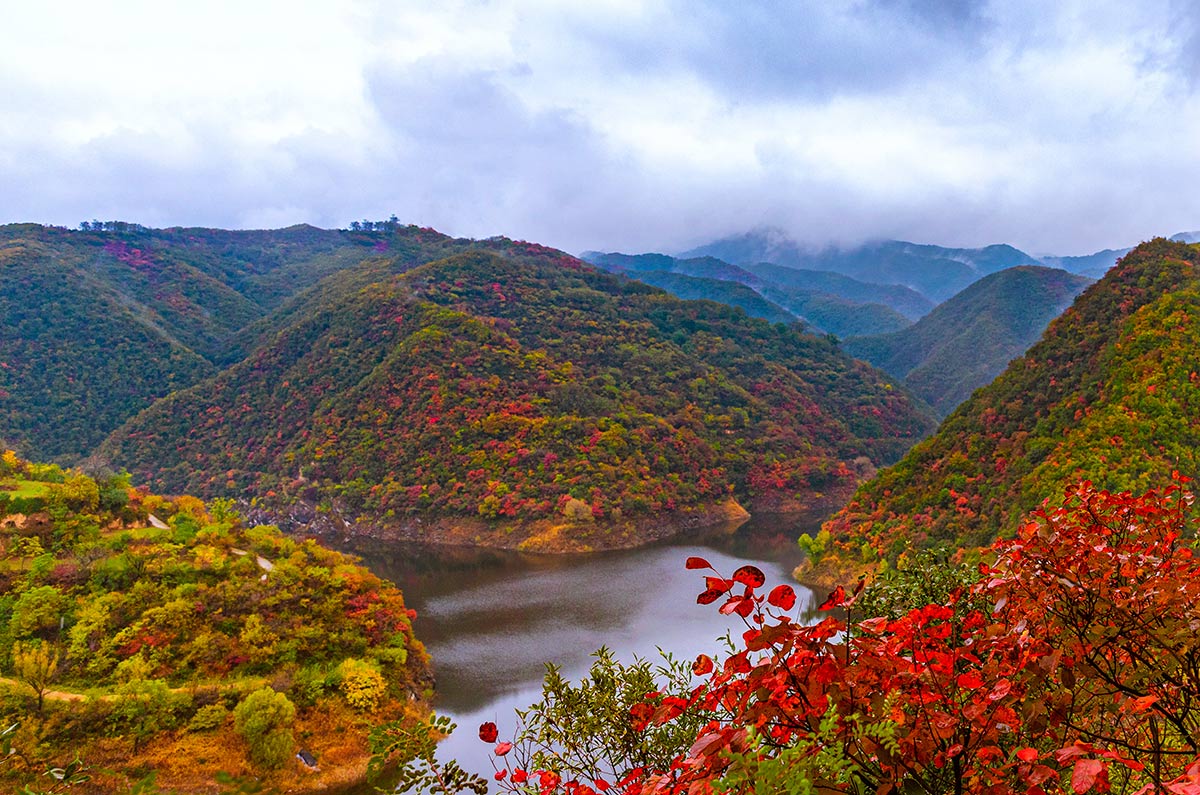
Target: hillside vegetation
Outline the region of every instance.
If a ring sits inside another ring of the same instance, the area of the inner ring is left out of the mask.
[[[762,291],[763,296],[804,320],[813,330],[831,334],[840,337],[858,336],[900,330],[912,324],[907,318],[890,307],[879,303],[866,303],[850,300],[834,295],[793,287],[766,286]]]
[[[386,221],[378,231],[321,230],[306,226],[270,231],[234,231],[203,229],[152,229],[121,222],[97,223],[79,231],[28,224],[0,225],[0,310],[6,322],[0,327],[0,441],[40,460],[78,461],[121,423],[154,400],[214,374],[221,365],[240,358],[239,333],[280,306],[288,298],[330,274],[387,251],[398,225]]]
[[[366,732],[381,720],[418,718],[429,687],[428,658],[411,631],[411,614],[398,591],[341,554],[284,536],[274,527],[249,527],[223,502],[207,506],[194,497],[163,498],[130,487],[127,475],[94,480],[77,472],[26,462],[8,450],[0,458],[0,673],[0,719],[20,728],[5,738],[22,753],[0,768],[14,782],[32,782],[47,765],[64,765],[77,755],[89,770],[88,792],[125,792],[151,768],[160,787],[210,791],[219,772],[310,790],[362,777],[368,755]],[[301,746],[319,758],[322,773],[305,774],[291,756]]]
[[[614,253],[586,252],[583,256],[588,262],[662,288],[681,298],[714,300],[744,309],[748,314],[775,322],[803,321],[810,331],[845,336],[882,333],[906,327],[910,321],[902,312],[914,312],[916,317],[929,310],[933,304],[916,292],[902,286],[869,284],[831,272],[807,271],[761,263],[739,267],[710,256],[682,259],[654,253],[633,255]]]
[[[1168,479],[1173,469],[1190,476],[1196,473],[1200,443],[1200,285],[1196,272],[1200,248],[1159,239],[1138,246],[1101,280],[1086,290],[1064,314],[1052,322],[1040,341],[988,386],[979,390],[945,420],[936,434],[915,447],[898,463],[861,487],[846,508],[824,526],[844,555],[893,558],[915,546],[975,547],[1014,531],[1024,515],[1061,490],[1063,484],[1087,478],[1101,488],[1141,492]]]
[[[808,504],[848,489],[869,466],[893,461],[931,427],[929,419],[877,372],[844,356],[832,342],[747,317],[742,311],[707,302],[683,302],[651,287],[598,271],[558,251],[495,238],[471,251],[415,267],[413,256],[369,260],[299,297],[255,331],[259,346],[246,359],[198,385],[163,399],[115,432],[102,447],[103,456],[161,490],[261,498],[277,507],[304,503],[349,519],[360,517],[399,529],[446,516],[510,529],[489,543],[519,544],[528,534],[512,528],[540,521],[547,538],[587,538],[586,545],[623,545],[643,540],[648,516],[680,518],[720,506],[731,498],[766,509]]]
[[[928,313],[935,306],[934,302],[915,290],[898,284],[881,284],[863,281],[835,272],[797,268],[765,262],[744,264],[744,269],[759,279],[778,288],[806,291],[811,293],[833,296],[857,303],[879,304],[890,308],[910,320],[915,320]]]
[[[992,381],[1014,359],[1035,343],[1048,326],[1092,280],[1060,270],[1033,266],[1019,266],[988,275],[940,305],[910,327],[888,334],[845,339],[843,349],[902,380],[906,386],[944,416],[969,396],[976,389]]]
[[[752,317],[758,317],[773,323],[795,323],[798,319],[797,314],[775,303],[744,284],[732,281],[699,277],[661,271],[640,271],[635,274],[637,281],[657,287],[685,300],[710,300],[740,308]]]

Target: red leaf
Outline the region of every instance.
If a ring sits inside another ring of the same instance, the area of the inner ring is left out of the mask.
[[[484,722],[479,728],[479,738],[486,743],[491,743],[495,742],[498,736],[498,730],[495,722]]]
[[[1075,765],[1071,782],[1073,791],[1079,795],[1090,791],[1096,783],[1098,778],[1104,773],[1105,767],[1102,761],[1094,759],[1081,759]]]
[[[986,698],[990,701],[995,701],[1005,697],[1010,693],[1012,686],[1011,682],[1007,679],[1000,679],[988,694]]]
[[[774,588],[768,596],[768,602],[772,605],[784,610],[790,610],[794,607],[796,600],[796,596],[794,590],[785,583]]]
[[[703,558],[695,556],[692,556],[687,558],[685,565],[688,570],[696,569],[712,568],[709,562]]]
[[[736,612],[739,616],[748,617],[753,610],[755,600],[738,596],[733,596],[720,607],[720,613],[726,615]]]
[[[1143,712],[1149,709],[1153,704],[1159,700],[1157,696],[1150,695],[1148,696],[1140,697],[1127,702],[1126,705],[1129,710],[1136,713]]]
[[[818,610],[830,610],[845,604],[845,592],[844,587],[839,585],[818,608]]]
[[[714,663],[711,657],[705,654],[701,654],[697,658],[693,665],[692,671],[694,675],[701,676],[711,673],[714,668]]]
[[[512,748],[512,743],[505,741],[497,744],[494,750],[494,754],[498,756],[503,756],[510,752]]]
[[[734,581],[708,575],[705,579],[706,588],[712,590],[719,590],[723,592],[728,591],[734,583]]]
[[[1064,747],[1055,751],[1054,755],[1059,764],[1065,764],[1070,761],[1090,753],[1095,749],[1089,744],[1077,741],[1071,745]]]
[[[976,673],[972,672],[968,672],[958,676],[956,680],[957,686],[964,689],[976,689],[984,685],[984,680]]]
[[[1023,748],[1017,751],[1016,755],[1021,761],[1028,762],[1032,762],[1037,760],[1039,756],[1039,753],[1035,748]]]
[[[734,581],[739,582],[751,588],[757,588],[762,586],[765,582],[765,576],[761,570],[757,567],[752,565],[745,565],[735,571],[732,578]]]
[[[723,595],[727,589],[719,589],[711,588],[701,593],[697,598],[697,603],[703,605],[711,604]]]

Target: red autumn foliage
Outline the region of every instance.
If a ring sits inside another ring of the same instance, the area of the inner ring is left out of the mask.
[[[722,661],[700,656],[692,671],[706,680],[686,698],[667,696],[634,708],[634,730],[670,723],[686,710],[698,708],[711,718],[667,770],[633,770],[612,788],[625,794],[680,793],[699,795],[724,789],[736,767],[802,748],[805,772],[816,792],[935,793],[1200,793],[1200,562],[1193,550],[1192,498],[1180,477],[1175,485],[1139,496],[1098,491],[1086,482],[1069,491],[1062,507],[1038,511],[1013,539],[995,543],[973,586],[957,589],[944,603],[924,605],[894,617],[856,615],[857,596],[838,588],[820,608],[830,614],[810,625],[792,613],[795,595],[786,585],[761,596],[756,576],[708,577],[702,603],[730,594],[720,611],[743,616],[747,627],[740,646]],[[590,793],[591,783],[529,773],[539,792]],[[833,755],[846,763],[839,769],[821,761]],[[705,560],[689,559],[688,568],[706,568]]]

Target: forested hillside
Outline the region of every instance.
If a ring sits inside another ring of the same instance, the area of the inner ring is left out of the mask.
[[[833,295],[794,287],[772,286],[763,287],[762,296],[803,319],[813,331],[832,334],[838,337],[844,337],[883,333],[903,329],[911,324],[907,318],[890,307],[880,303],[866,303],[850,300]]]
[[[610,271],[624,273],[645,283],[661,287],[681,298],[715,300],[745,309],[748,314],[773,321],[801,319],[813,333],[831,333],[839,337],[890,332],[910,325],[904,312],[912,312],[916,318],[930,309],[933,304],[916,292],[902,286],[868,284],[833,272],[803,271],[767,263],[748,264],[743,268],[709,256],[686,259],[679,259],[655,253],[632,255],[613,253],[586,252],[583,256],[588,261]]]
[[[0,225],[0,312],[6,320],[0,328],[0,439],[17,450],[42,459],[73,461],[88,453],[119,424],[157,398],[197,382],[240,355],[234,339],[246,326],[266,316],[291,295],[350,265],[387,252],[401,227],[389,221],[356,231],[321,230],[305,226],[269,231],[234,231],[203,229],[151,229],[123,222],[94,223],[78,231],[28,224]]]
[[[1100,281],[1088,288],[1062,316],[1052,322],[1040,341],[993,382],[977,392],[944,421],[937,434],[917,446],[897,464],[861,487],[850,503],[825,526],[845,554],[894,557],[916,545],[977,546],[1014,531],[1021,518],[1047,498],[1058,496],[1065,484],[1088,478],[1101,488],[1140,492],[1169,479],[1172,470],[1194,476],[1200,457],[1200,286],[1196,270],[1200,255],[1198,247],[1158,239],[1138,246]]]
[[[741,309],[751,316],[761,318],[768,321],[788,324],[797,322],[797,315],[768,299],[746,285],[732,281],[699,277],[661,271],[639,271],[633,276],[639,281],[665,290],[675,296],[687,300],[711,300]]]
[[[636,543],[637,524],[650,516],[684,516],[736,499],[762,509],[804,505],[847,490],[868,467],[892,461],[930,429],[930,420],[881,374],[844,356],[833,343],[708,302],[684,302],[650,287],[602,272],[555,250],[494,238],[467,252],[413,268],[413,256],[371,260],[335,276],[254,331],[261,344],[244,360],[196,386],[160,401],[110,436],[101,451],[109,461],[162,490],[261,498],[278,506],[302,502],[400,527],[439,517],[475,518],[496,527],[541,521],[552,535],[587,536],[594,545]],[[613,527],[624,527],[636,537],[605,536]]]
[[[879,304],[889,307],[910,320],[916,320],[930,311],[936,304],[919,292],[899,284],[881,284],[862,281],[839,273],[791,267],[764,262],[743,265],[744,269],[762,281],[780,288],[801,290],[813,293],[834,296],[850,301],[861,303]]]
[[[1023,265],[987,276],[940,305],[912,326],[889,334],[844,339],[843,349],[904,381],[907,386],[943,416],[957,406],[976,389],[991,382],[1014,359],[1035,343],[1052,319],[1058,316],[1092,280],[1062,270]]]
[[[218,773],[309,790],[362,778],[368,754],[367,731],[384,720],[421,718],[431,682],[425,650],[411,633],[412,616],[398,590],[339,553],[283,536],[275,527],[250,527],[223,502],[206,506],[194,497],[163,498],[129,486],[127,475],[95,480],[74,471],[25,462],[6,450],[0,457],[0,673],[0,707],[5,743],[16,751],[0,767],[0,779],[13,786],[43,783],[46,768],[68,768],[89,778],[85,792],[125,793],[151,769],[166,791],[213,791]],[[305,773],[292,754],[303,747],[318,758],[322,773]]]

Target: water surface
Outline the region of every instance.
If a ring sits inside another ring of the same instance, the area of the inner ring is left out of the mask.
[[[696,605],[706,572],[685,570],[687,556],[703,556],[726,577],[747,562],[761,567],[767,576],[767,586],[790,581],[790,571],[801,559],[795,540],[801,532],[814,532],[822,516],[759,517],[744,524],[641,549],[581,555],[533,555],[507,551],[425,547],[409,544],[359,543],[346,549],[362,556],[367,567],[401,586],[408,604],[419,612],[413,628],[433,657],[437,686],[435,710],[452,718],[460,729],[440,746],[439,759],[456,758],[465,768],[490,777],[492,770],[486,747],[475,735],[480,722],[495,721],[503,738],[513,736],[515,712],[539,699],[546,662],[558,665],[569,680],[578,681],[590,667],[592,654],[603,645],[614,651],[618,659],[628,662],[636,656],[656,660],[660,648],[684,660],[722,649],[718,639],[730,631],[739,634],[744,628],[739,618],[720,616],[715,605]],[[802,609],[811,596],[807,590],[795,585]]]

